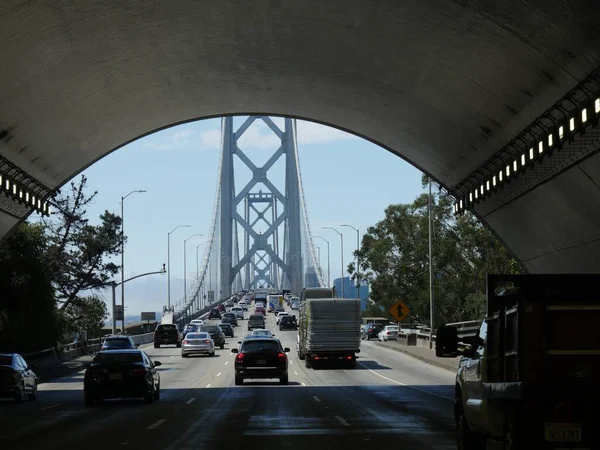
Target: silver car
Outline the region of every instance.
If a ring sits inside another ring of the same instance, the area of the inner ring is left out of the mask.
[[[244,310],[243,308],[239,306],[236,306],[232,308],[231,307],[230,312],[235,314],[236,318],[242,320],[244,319]]]
[[[186,336],[181,345],[182,355],[184,358],[194,354],[206,354],[210,356],[215,356],[215,349],[214,342],[209,333],[205,332],[189,332]]]

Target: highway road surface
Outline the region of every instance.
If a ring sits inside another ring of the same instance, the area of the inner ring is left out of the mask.
[[[18,405],[11,402],[0,402],[0,448],[87,449],[111,449],[127,447],[138,449],[185,449],[272,450],[361,449],[400,448],[404,450],[436,450],[456,448],[452,404],[454,373],[371,342],[363,342],[356,369],[307,369],[295,353],[297,336],[296,331],[278,331],[273,315],[269,313],[268,326],[290,350],[289,386],[278,385],[277,380],[248,382],[243,386],[234,386],[233,354],[229,352],[246,333],[246,321],[241,321],[234,338],[229,338],[225,350],[218,350],[215,358],[201,356],[182,359],[178,348],[142,346],[152,359],[161,362],[161,400],[147,405],[142,400],[106,401],[103,406],[84,408],[82,389],[83,372],[40,385],[39,400]]]

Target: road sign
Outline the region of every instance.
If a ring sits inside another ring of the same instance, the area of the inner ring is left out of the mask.
[[[115,305],[114,310],[115,320],[123,320],[123,306],[121,305]]]
[[[398,322],[402,321],[407,317],[410,312],[410,310],[402,301],[398,301],[389,309],[390,315],[391,313],[393,317],[395,317]]]
[[[156,312],[142,312],[141,315],[141,321],[152,321],[156,320]]]

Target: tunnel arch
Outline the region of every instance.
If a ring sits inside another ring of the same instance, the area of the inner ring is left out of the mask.
[[[203,117],[261,112],[309,119],[345,130],[372,141],[407,160],[452,190],[569,90],[594,71],[600,58],[600,12],[593,1],[566,2],[560,0],[495,2],[395,1],[358,2],[309,0],[302,2],[275,0],[204,2],[131,1],[125,9],[121,2],[50,3],[11,1],[0,5],[0,36],[6,44],[0,71],[0,155],[51,191],[107,153],[153,130]],[[556,179],[481,217],[531,271],[592,271],[600,269],[600,257],[596,256],[600,233],[593,208],[600,210],[600,189],[595,184],[600,165],[593,156]],[[0,235],[6,234],[29,210],[8,199],[0,203]],[[566,225],[550,223],[556,206],[570,217]],[[570,199],[583,196],[588,201],[577,204]]]

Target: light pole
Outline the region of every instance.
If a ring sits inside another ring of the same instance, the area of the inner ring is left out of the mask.
[[[186,245],[187,241],[194,237],[204,236],[202,235],[204,234],[194,234],[185,239],[184,242],[184,304],[187,304],[187,268]]]
[[[348,227],[353,229],[356,231],[357,239],[356,261],[356,266],[355,270],[356,274],[356,298],[360,301],[359,289],[360,285],[359,276],[359,264],[358,255],[360,248],[360,237],[359,230],[353,226],[351,225],[346,225],[340,225],[343,227]]]
[[[179,225],[169,232],[168,233],[168,256],[167,260],[168,290],[168,308],[170,309],[171,305],[171,301],[170,298],[171,298],[170,279],[170,235],[175,231],[180,228],[184,228],[191,227],[190,225]]]
[[[131,195],[135,193],[145,193],[147,190],[135,190],[130,192],[126,195],[121,197],[121,218],[122,222],[121,227],[121,280],[121,300],[123,311],[123,319],[124,321],[125,307],[125,290],[124,267],[124,212],[124,200]]]
[[[343,251],[344,251],[343,244],[343,234],[336,229],[332,227],[323,227],[323,229],[329,229],[334,231],[338,234],[339,234],[341,241],[341,266],[342,264],[341,273],[342,274],[341,281],[341,297],[344,298],[344,277],[345,269],[344,271]]]
[[[327,243],[327,269],[328,281],[328,285],[331,285],[330,266],[330,245],[329,241],[324,238],[320,236],[315,236],[313,237],[321,239]]]
[[[432,184],[430,176],[429,178],[429,198],[428,202],[429,236],[429,271],[430,293],[430,334],[429,345],[431,350],[433,348],[432,339],[433,335],[434,319],[434,296],[433,273],[433,249],[432,245],[433,237],[433,224],[432,191]]]
[[[119,283],[111,283],[112,291],[112,334],[116,334],[116,317],[115,313],[116,305],[116,287],[123,284],[127,282],[138,278],[155,274],[162,274],[166,273],[165,264],[163,264],[162,270],[158,271],[141,274],[130,278]],[[123,308],[122,332],[125,332],[125,312]]]

